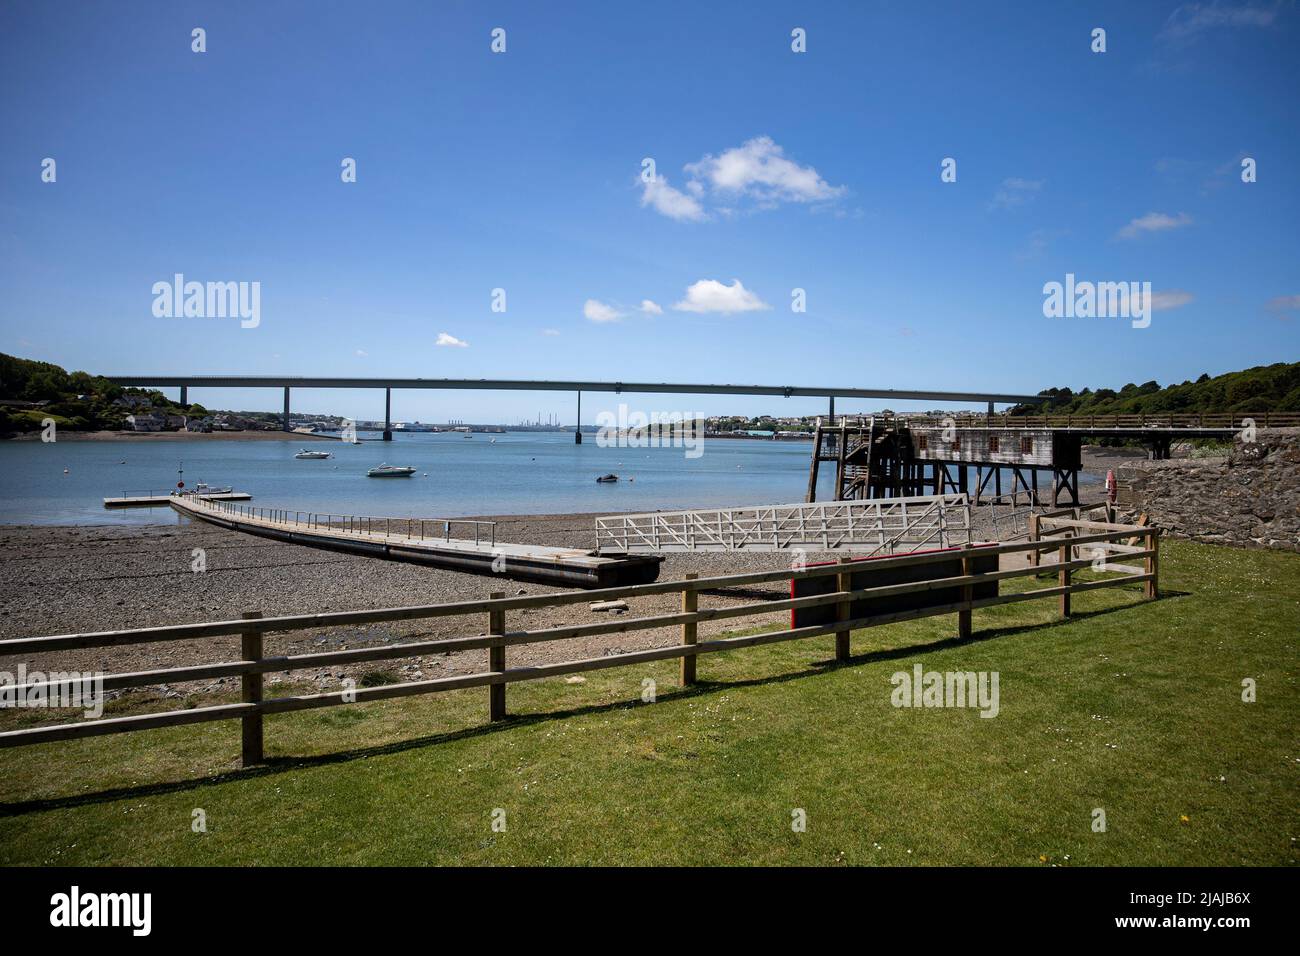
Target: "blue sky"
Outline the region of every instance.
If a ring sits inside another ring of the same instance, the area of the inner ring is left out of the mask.
[[[0,34],[0,350],[101,373],[219,373],[654,380],[1032,392],[1053,385],[1118,387],[1129,381],[1173,381],[1300,357],[1300,96],[1300,13],[1293,2],[1243,3],[399,3],[2,3]],[[1150,281],[1160,308],[1144,330],[1122,319],[1044,318],[1042,285],[1069,274],[1095,281]],[[235,318],[155,318],[152,285],[181,272],[190,280],[260,282],[261,324],[245,330]],[[395,418],[495,420],[573,411],[567,395],[399,392]],[[822,401],[633,395],[646,408],[814,414]],[[295,407],[372,417],[383,412],[379,393],[297,394]],[[277,407],[271,392],[197,392],[192,398],[213,406]],[[640,173],[649,156],[659,178],[648,194]],[[340,181],[342,158],[357,160],[357,182]],[[1256,160],[1257,182],[1241,182],[1241,158]],[[207,53],[191,51],[192,28],[206,29]],[[957,160],[957,182],[940,182],[944,158]],[[41,182],[43,158],[57,160],[57,182]],[[1093,27],[1106,29],[1106,53],[1091,52]],[[791,312],[792,289],[806,290],[807,312]],[[584,421],[615,400],[589,396]],[[506,52],[492,53],[490,32],[506,30]],[[807,52],[791,51],[793,28],[805,29]],[[495,288],[506,290],[506,312],[491,311]]]

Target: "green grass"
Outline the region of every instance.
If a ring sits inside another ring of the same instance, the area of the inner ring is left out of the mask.
[[[975,612],[975,640],[957,643],[953,615],[856,632],[849,666],[831,666],[832,637],[701,657],[699,688],[685,693],[676,686],[676,662],[595,672],[581,685],[552,679],[509,687],[510,721],[486,726],[486,689],[269,717],[266,736],[270,767],[237,770],[238,724],[227,722],[0,751],[0,862],[7,864],[833,864],[1186,865],[1288,864],[1297,859],[1298,705],[1295,645],[1300,632],[1300,556],[1166,541],[1162,554],[1162,601],[1142,604],[1135,588],[1075,595],[1076,618],[1057,624],[1053,599]],[[916,663],[928,670],[999,671],[1002,712],[985,720],[973,709],[895,709],[889,676]],[[645,676],[658,682],[658,702],[639,701]],[[1258,702],[1242,703],[1241,680],[1258,681]],[[793,808],[807,811],[807,832],[791,831]],[[1091,831],[1093,808],[1106,810],[1107,832]],[[206,813],[207,833],[190,829],[195,808]],[[495,808],[505,809],[506,831],[491,830]]]

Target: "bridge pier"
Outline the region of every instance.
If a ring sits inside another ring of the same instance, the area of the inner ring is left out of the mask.
[[[282,430],[286,432],[291,431],[290,418],[290,386],[284,386],[283,391],[283,411]]]
[[[183,385],[180,388],[180,392],[179,403],[182,408],[187,408],[189,404],[188,401],[188,390],[187,386]]]
[[[391,416],[391,387],[385,387],[385,416],[384,427],[382,437],[384,441],[392,441]]]
[[[577,391],[577,416],[575,430],[575,445],[582,445],[581,422],[581,391]]]

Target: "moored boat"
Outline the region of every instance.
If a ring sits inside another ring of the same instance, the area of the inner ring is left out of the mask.
[[[370,469],[367,473],[367,477],[407,477],[415,473],[417,469],[411,466],[400,466],[390,465],[384,463],[379,466]]]
[[[294,459],[300,459],[319,460],[328,459],[332,457],[331,453],[322,451],[313,451],[304,449],[294,455]]]

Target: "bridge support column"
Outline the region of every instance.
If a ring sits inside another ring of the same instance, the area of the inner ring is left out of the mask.
[[[180,388],[179,404],[184,408],[188,407],[188,391],[187,386],[182,385]]]
[[[385,388],[385,417],[383,435],[383,441],[392,441],[391,418],[391,387]]]
[[[828,397],[829,406],[828,415],[828,423],[833,425],[835,416],[835,399],[833,395]]]
[[[288,433],[291,429],[290,420],[290,386],[285,386],[283,390],[283,411],[282,430]]]
[[[575,428],[575,444],[582,445],[581,420],[581,392],[577,391],[577,416]],[[683,667],[685,663],[685,659],[683,659]]]

